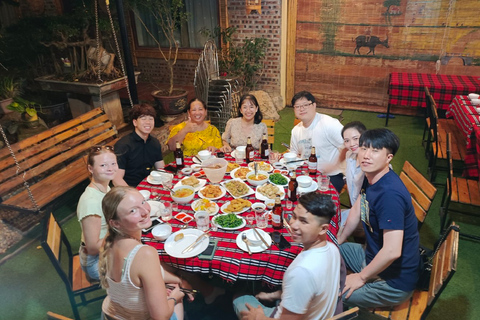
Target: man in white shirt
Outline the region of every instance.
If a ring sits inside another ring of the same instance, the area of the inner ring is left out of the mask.
[[[302,243],[304,247],[303,251],[295,258],[286,271],[283,279],[282,290],[271,293],[260,292],[257,296],[245,295],[236,297],[233,302],[236,313],[242,320],[261,319],[316,320],[329,318],[334,315],[339,300],[340,272],[340,256],[339,251],[335,244],[327,240],[327,232],[330,220],[336,212],[335,205],[329,195],[312,192],[301,196],[290,220],[293,241]],[[259,300],[272,302],[281,299],[279,306],[275,308],[270,308],[263,305]]]
[[[338,120],[327,115],[321,114],[316,112],[316,105],[314,96],[310,92],[304,91],[296,93],[292,100],[292,105],[294,109],[295,115],[301,122],[292,129],[290,145],[290,151],[296,153],[300,158],[308,159],[311,153],[312,147],[315,147],[317,159],[317,170],[329,176],[331,182],[339,193],[344,185],[343,174],[345,155],[346,151],[341,133],[343,126]]]

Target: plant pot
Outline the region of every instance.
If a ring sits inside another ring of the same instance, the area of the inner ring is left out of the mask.
[[[172,95],[168,96],[165,90],[157,90],[152,92],[151,94],[155,100],[158,113],[164,115],[175,115],[180,114],[185,111],[186,111],[187,107],[187,96],[188,92],[186,90],[178,89],[173,89]]]
[[[10,99],[0,100],[0,114],[7,114],[13,112],[13,111],[6,108],[9,105],[13,102],[13,98],[8,98]]]
[[[68,102],[63,102],[63,103],[45,106],[36,106],[35,108],[37,111],[39,117],[44,120],[48,127],[51,128],[68,120],[72,119],[72,115],[69,106]]]

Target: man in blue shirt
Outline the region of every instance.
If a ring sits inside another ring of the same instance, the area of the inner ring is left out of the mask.
[[[366,178],[360,195],[352,208],[344,229],[338,238],[340,245],[340,252],[347,266],[353,273],[347,276],[342,298],[346,304],[366,308],[398,305],[410,297],[414,290],[418,279],[419,255],[419,244],[418,223],[413,208],[410,194],[403,183],[395,172],[388,167],[399,146],[399,139],[394,133],[387,129],[373,129],[363,133],[360,139],[360,150],[358,156],[361,168],[365,173]],[[361,220],[367,237],[365,251],[360,244],[344,243],[352,232]]]

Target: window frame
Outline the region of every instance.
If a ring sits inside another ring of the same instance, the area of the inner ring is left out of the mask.
[[[144,47],[139,45],[137,36],[136,35],[136,30],[135,17],[132,11],[128,12],[130,24],[129,36],[133,49],[133,56],[136,58],[148,58],[163,59],[159,53],[158,48],[154,47]],[[177,60],[197,60],[199,56],[203,50],[202,48],[179,48],[178,53]],[[228,27],[227,0],[217,0],[218,10],[219,15],[218,19],[220,27],[223,29]],[[168,47],[162,47],[162,49],[168,50]]]

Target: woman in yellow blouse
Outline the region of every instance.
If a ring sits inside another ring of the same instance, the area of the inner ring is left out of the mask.
[[[219,132],[217,128],[205,121],[207,114],[206,104],[201,99],[194,99],[189,102],[188,116],[188,120],[177,125],[172,128],[167,143],[168,147],[173,152],[176,148],[176,142],[183,144],[183,151],[185,156],[192,156],[197,154],[201,150],[207,149],[212,152],[213,152],[222,147],[222,140]]]

